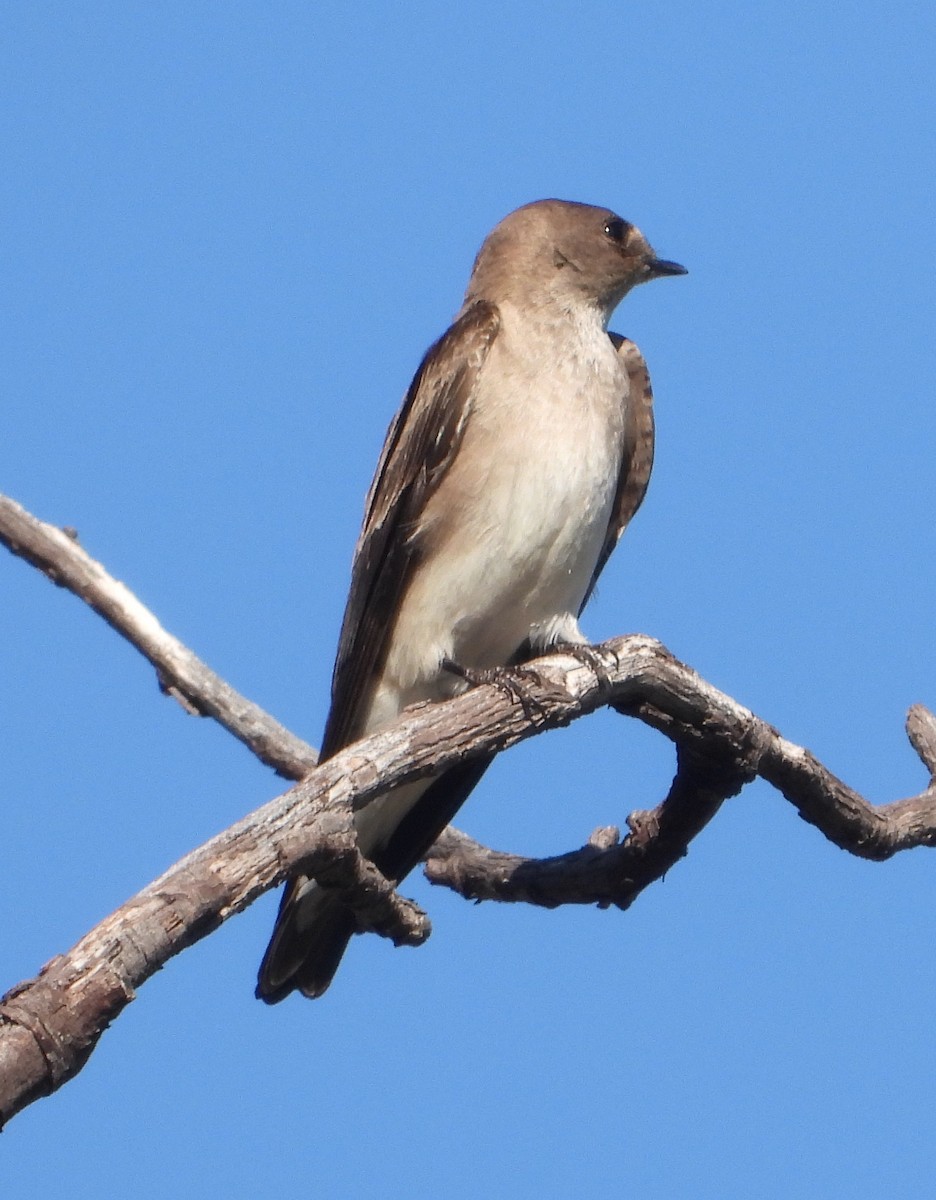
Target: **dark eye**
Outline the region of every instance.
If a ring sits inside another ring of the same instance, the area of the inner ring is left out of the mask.
[[[631,227],[628,223],[617,217],[612,217],[606,223],[604,227],[605,234],[612,240],[618,243],[623,243]]]

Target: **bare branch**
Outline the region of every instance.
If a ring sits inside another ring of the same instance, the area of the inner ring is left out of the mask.
[[[114,578],[78,544],[76,531],[65,531],[37,519],[10,498],[0,495],[0,542],[33,565],[57,585],[70,590],[92,608],[154,665],[162,691],[178,700],[188,712],[213,717],[250,748],[257,757],[286,779],[299,779],[314,766],[318,756],[312,748],[227,684],[179,641],[164,630],[155,616],[118,580]]]
[[[713,761],[680,749],[677,772],[666,799],[651,812],[633,811],[627,819],[629,833],[622,843],[617,828],[596,829],[584,847],[570,853],[539,860],[489,850],[458,830],[448,828],[427,856],[425,872],[431,882],[448,886],[467,899],[523,902],[551,908],[564,904],[596,904],[600,907],[628,908],[644,889],[660,878],[687,853],[690,841],[705,827],[728,797],[737,793],[748,779],[730,763],[713,770]]]
[[[429,933],[425,915],[400,897],[354,850],[349,812],[357,805],[390,788],[566,723],[609,703],[665,732],[678,746],[678,772],[666,801],[651,812],[631,814],[629,835],[619,847],[610,831],[602,830],[585,850],[537,863],[497,856],[450,831],[431,856],[430,875],[469,896],[553,905],[570,901],[627,907],[640,890],[676,862],[722,802],[757,774],[775,784],[808,820],[843,848],[869,858],[884,858],[913,845],[936,845],[936,790],[877,809],[834,777],[811,755],[700,678],[650,638],[632,635],[594,648],[594,664],[558,655],[538,661],[519,678],[517,699],[495,686],[478,687],[451,701],[417,708],[378,734],[338,754],[289,791],[188,856],[29,981],[9,993],[0,1009],[0,1113],[6,1118],[77,1073],[105,1027],[135,995],[135,989],[168,960],[298,868],[336,881],[365,924],[400,943],[417,944]]]
[[[450,828],[428,855],[427,876],[467,897],[539,904],[590,903],[626,909],[641,891],[675,864],[723,802],[757,774],[772,784],[836,845],[866,858],[883,859],[912,846],[936,844],[936,718],[920,705],[910,710],[906,729],[931,778],[921,795],[875,808],[825,769],[810,752],[784,740],[777,731],[704,681],[649,637],[633,636],[613,640],[576,659],[556,655],[530,665],[517,678],[514,696],[501,687],[479,687],[446,704],[422,706],[378,734],[342,752],[283,795],[186,857],[30,980],[11,990],[0,1004],[0,1121],[56,1088],[80,1070],[101,1034],[154,971],[295,871],[304,870],[338,891],[356,913],[359,926],[403,944],[418,945],[430,934],[428,918],[360,855],[354,836],[351,809],[399,784],[440,771],[475,755],[496,751],[608,704],[664,733],[677,747],[677,773],[666,799],[651,811],[631,813],[624,841],[613,826],[597,830],[582,850],[537,862],[487,849]],[[73,534],[38,521],[10,499],[0,497],[0,541],[89,604],[156,666],[162,687],[195,712],[213,716],[267,763],[289,778],[305,776],[316,762],[314,750],[238,694],[160,626],[154,615],[80,548]]]

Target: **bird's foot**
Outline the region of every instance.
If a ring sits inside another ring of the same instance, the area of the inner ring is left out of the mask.
[[[513,702],[520,704],[527,719],[542,719],[546,714],[546,707],[532,695],[524,683],[535,685],[541,687],[544,681],[535,670],[521,666],[497,666],[485,668],[470,668],[447,658],[442,660],[443,669],[461,678],[472,687],[488,684],[497,688]]]
[[[567,655],[575,659],[594,672],[602,689],[609,689],[612,685],[612,678],[602,654],[589,644],[559,642],[550,647],[550,652]]]

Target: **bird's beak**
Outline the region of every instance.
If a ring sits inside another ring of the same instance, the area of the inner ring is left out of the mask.
[[[672,261],[654,258],[648,261],[647,266],[651,277],[674,276],[683,275],[688,273],[687,268],[678,263]]]

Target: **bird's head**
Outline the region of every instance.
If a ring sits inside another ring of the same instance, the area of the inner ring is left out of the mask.
[[[608,209],[573,202],[548,199],[527,204],[505,217],[486,239],[476,259],[466,299],[510,300],[516,303],[527,304],[553,301],[596,304],[606,320],[630,288],[655,278],[687,273],[682,265],[658,257],[639,229]]]

